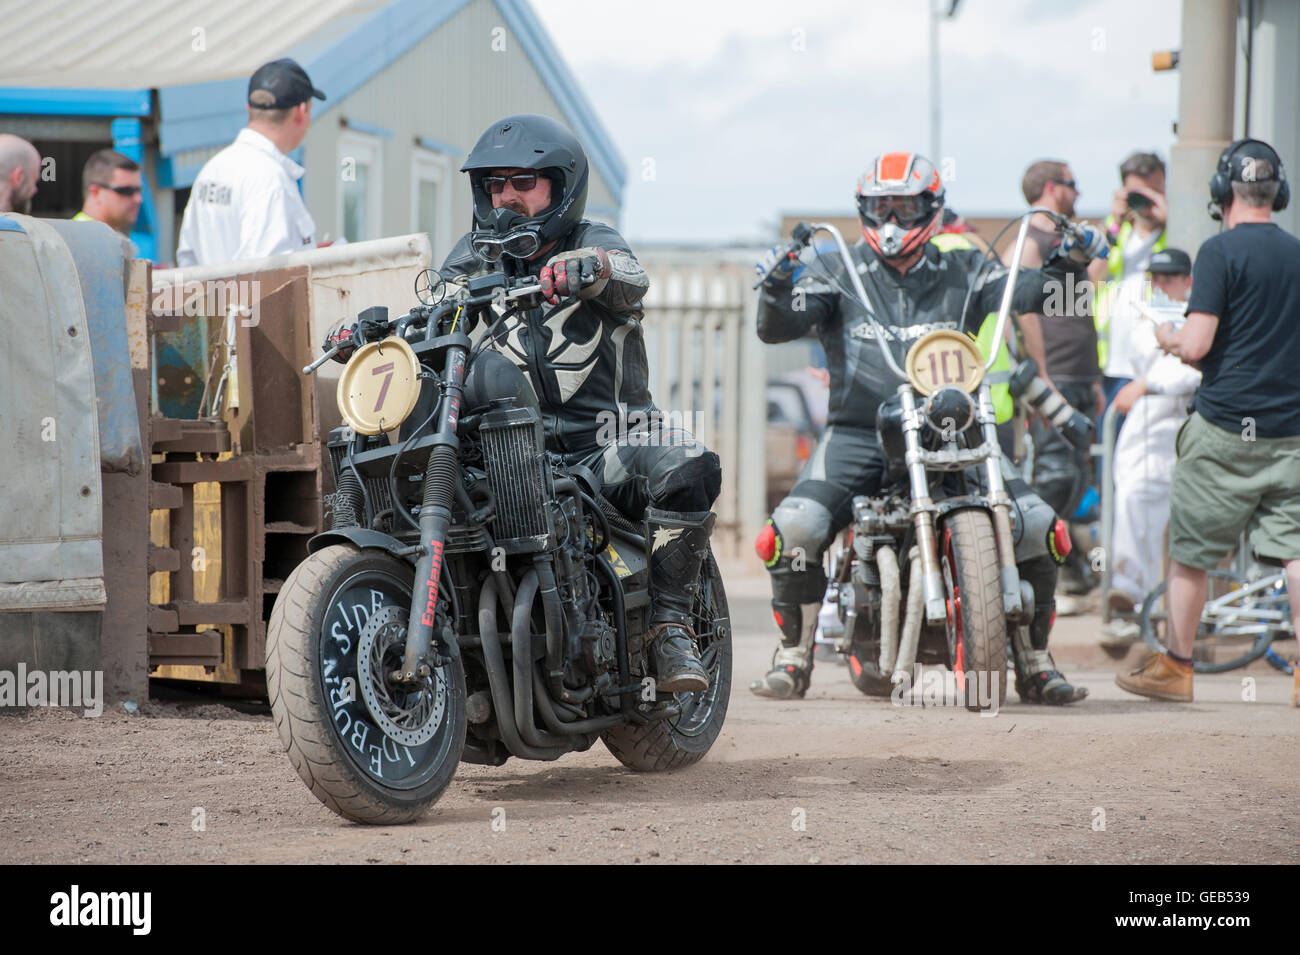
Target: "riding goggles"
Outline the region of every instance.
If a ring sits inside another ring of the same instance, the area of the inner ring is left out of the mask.
[[[528,230],[519,230],[501,237],[488,233],[476,233],[471,236],[471,246],[475,254],[484,261],[494,263],[500,261],[504,254],[516,258],[526,258],[537,252],[541,244],[541,239],[536,232]]]
[[[935,206],[932,197],[926,193],[916,195],[904,196],[894,195],[858,196],[858,206],[861,219],[867,225],[878,228],[883,226],[892,217],[900,226],[909,227],[920,223],[930,218],[935,213]]]

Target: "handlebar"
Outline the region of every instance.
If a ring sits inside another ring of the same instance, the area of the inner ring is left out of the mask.
[[[876,341],[887,366],[901,379],[906,380],[906,374],[899,366],[886,342],[886,337],[875,315],[847,246],[839,230],[831,223],[801,223],[792,230],[792,243],[784,249],[777,261],[781,262],[792,250],[796,254],[809,245],[815,232],[824,231],[835,240],[837,251],[852,284],[857,302],[864,311],[876,334]],[[1033,214],[1042,213],[1051,219],[1058,229],[1079,242],[1085,241],[1082,229],[1055,211],[1040,207],[1032,207],[1020,216],[1021,222],[1013,254],[1013,261],[1003,290],[993,342],[1000,343],[1004,336],[1029,225]],[[996,347],[991,349],[984,368],[988,371],[996,360],[998,352]],[[759,285],[771,275],[770,271],[760,279]]]
[[[811,241],[813,230],[807,223],[799,222],[792,231],[792,242],[784,246],[780,247],[772,267],[766,271],[751,288],[757,289],[769,278],[780,264],[792,257],[797,258],[799,254]]]
[[[1041,213],[1050,218],[1059,230],[1080,243],[1085,243],[1086,239],[1081,228],[1072,223],[1068,218],[1052,210],[1041,207],[1032,207],[1020,216],[1021,221],[1012,255],[1012,261],[1004,287],[990,353],[985,363],[985,371],[990,370],[997,357],[1000,343],[1004,340],[1005,332],[1016,282],[1020,271],[1023,252],[1029,226],[1035,213]]]
[[[453,298],[436,305],[419,305],[397,319],[383,323],[357,322],[351,326],[351,337],[331,347],[315,360],[302,368],[302,375],[312,375],[319,367],[348,347],[355,348],[374,340],[379,340],[393,334],[403,335],[410,326],[418,327],[459,309],[481,310],[496,304],[504,305],[544,297],[539,279],[530,276],[519,280],[512,286],[510,282],[486,284],[482,291],[473,294],[468,287],[464,288]]]

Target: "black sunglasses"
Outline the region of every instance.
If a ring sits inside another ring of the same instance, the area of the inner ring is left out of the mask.
[[[510,176],[486,176],[481,179],[482,186],[485,192],[490,195],[498,195],[503,192],[506,182],[509,181],[514,190],[521,193],[532,190],[537,184],[538,176],[536,172],[514,174]]]
[[[132,197],[142,192],[142,186],[113,186],[103,183],[93,183],[91,184],[114,192],[120,196],[128,198]]]
[[[1079,191],[1075,180],[1071,179],[1051,179],[1050,181],[1059,185],[1064,186],[1075,191]]]

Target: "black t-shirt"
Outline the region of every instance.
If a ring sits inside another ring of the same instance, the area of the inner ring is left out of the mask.
[[[1067,275],[1063,286],[1064,314],[1040,314],[1040,324],[1048,373],[1055,383],[1088,383],[1100,379],[1097,333],[1089,300],[1080,294],[1087,288],[1088,278],[1086,266],[1065,267]],[[1063,238],[1059,233],[1040,229],[1031,224],[1027,236],[1038,245],[1042,260],[1046,261]]]
[[[1195,409],[1206,419],[1227,430],[1240,433],[1246,426],[1242,419],[1253,418],[1256,436],[1268,438],[1300,435],[1300,240],[1271,223],[1244,223],[1207,240],[1198,251],[1187,312],[1202,312],[1219,317],[1219,322],[1211,348],[1200,364],[1204,378],[1195,398]]]

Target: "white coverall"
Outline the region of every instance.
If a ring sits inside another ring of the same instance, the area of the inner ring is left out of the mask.
[[[1164,536],[1170,513],[1170,487],[1176,458],[1175,440],[1178,429],[1188,416],[1186,407],[1201,378],[1200,372],[1158,348],[1152,322],[1140,318],[1130,332],[1129,351],[1136,378],[1145,378],[1147,393],[1137,399],[1122,425],[1115,448],[1114,467],[1116,500],[1112,546],[1112,589],[1131,597],[1137,607],[1163,578]],[[1157,291],[1158,304],[1172,304]]]

